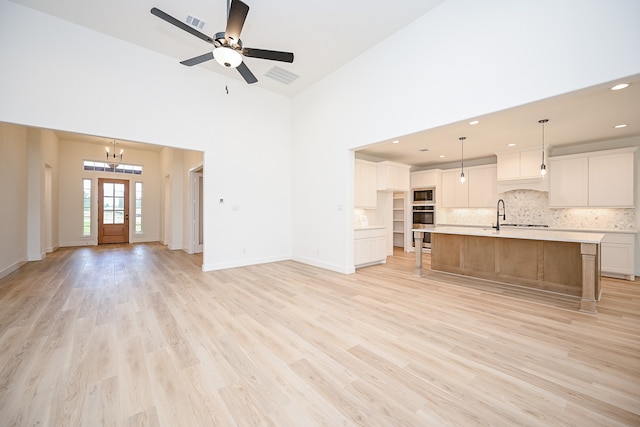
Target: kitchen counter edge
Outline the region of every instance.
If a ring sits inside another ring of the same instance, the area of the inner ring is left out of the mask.
[[[501,230],[496,230],[489,227],[484,228],[451,226],[438,226],[430,230],[431,233],[467,235],[473,236],[533,240],[555,241],[585,243],[600,243],[605,236],[605,233],[583,232],[575,232],[569,231],[529,229],[522,230],[515,227],[511,228],[501,228]],[[411,231],[425,231],[422,229],[414,229]]]

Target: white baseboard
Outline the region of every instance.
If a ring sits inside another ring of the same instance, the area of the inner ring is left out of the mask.
[[[1,270],[0,271],[0,279],[1,279],[7,276],[18,269],[23,265],[27,263],[27,262],[26,258],[25,258],[14,263]]]
[[[202,271],[211,271],[255,265],[289,260],[291,259],[290,256],[274,256],[272,257],[257,258],[249,259],[237,260],[225,262],[209,264],[203,264]]]
[[[93,240],[77,240],[79,241],[61,242],[59,246],[60,247],[68,247],[87,246],[93,246],[97,245],[97,241]]]
[[[39,261],[43,260],[46,256],[46,252],[41,252],[40,254],[33,256],[28,256],[27,261]]]
[[[299,262],[317,267],[328,270],[344,274],[351,274],[355,273],[355,269],[353,266],[349,267],[342,266],[328,263],[320,262],[316,260],[302,257],[293,257],[293,260]]]

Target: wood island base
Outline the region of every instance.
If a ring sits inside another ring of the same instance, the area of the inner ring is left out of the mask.
[[[592,243],[493,237],[472,235],[431,233],[431,270],[439,271],[469,276],[579,297],[580,301],[580,311],[588,313],[597,313],[596,303],[601,297],[600,278],[600,244]],[[422,276],[422,252],[416,249],[416,260],[415,275]]]

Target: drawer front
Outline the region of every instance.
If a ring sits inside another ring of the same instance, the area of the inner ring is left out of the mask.
[[[356,239],[364,239],[369,238],[382,237],[386,236],[386,230],[385,228],[381,228],[379,229],[365,229],[355,230],[354,237]]]
[[[601,243],[611,243],[634,245],[635,234],[615,233],[607,233]]]

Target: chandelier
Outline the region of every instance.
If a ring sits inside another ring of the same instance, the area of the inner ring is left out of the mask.
[[[116,142],[114,138],[113,143],[113,153],[110,153],[110,149],[109,146],[105,147],[106,151],[107,162],[112,163],[116,163],[118,158],[119,158],[120,162],[121,162],[123,158],[123,154],[124,150],[120,148],[119,154],[116,154]]]

